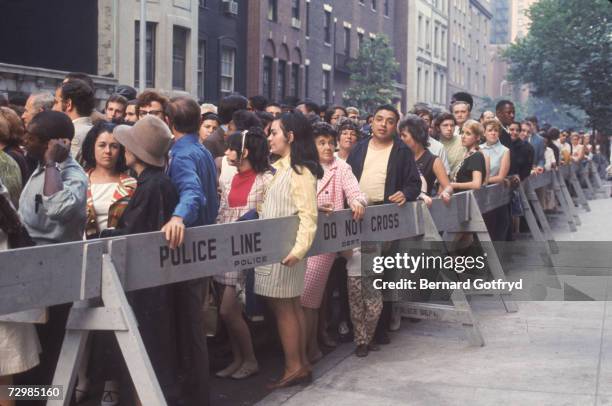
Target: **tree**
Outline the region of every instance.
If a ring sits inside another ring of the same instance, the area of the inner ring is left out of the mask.
[[[364,111],[371,112],[379,105],[391,103],[396,91],[395,87],[396,83],[395,78],[400,66],[395,59],[393,50],[390,46],[389,39],[384,35],[380,34],[370,40],[364,40],[359,51],[358,57],[348,64],[352,86],[344,93],[343,98],[346,104],[354,106]]]
[[[594,0],[587,2],[580,0],[542,0],[532,5],[526,13],[532,22],[528,35],[509,47],[503,55],[509,63],[509,79],[516,83],[530,83],[533,95],[577,107],[586,113],[593,129],[612,131],[612,33],[612,7],[608,0]]]

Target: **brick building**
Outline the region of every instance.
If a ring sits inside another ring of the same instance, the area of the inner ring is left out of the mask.
[[[199,0],[199,32],[197,48],[198,54],[196,66],[197,72],[197,98],[201,101],[216,103],[221,97],[234,92],[245,94],[247,82],[247,46],[246,42],[247,32],[247,19],[249,0]]]
[[[360,43],[380,33],[385,33],[394,41],[395,0],[356,0],[350,8],[344,0],[263,0],[249,3],[247,38],[247,96],[262,94],[271,100],[281,101],[290,95],[299,99],[308,98],[319,104],[342,104],[343,93],[350,85],[347,63],[357,56]],[[398,104],[404,97],[404,85],[399,85],[397,95]]]

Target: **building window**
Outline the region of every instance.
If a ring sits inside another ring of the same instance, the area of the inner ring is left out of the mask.
[[[329,104],[331,99],[330,97],[331,93],[331,72],[326,70],[324,71],[323,72],[323,81],[322,85],[323,97],[323,104]]]
[[[310,34],[310,2],[307,2],[306,5],[306,20],[305,24],[306,24],[305,30],[307,38]]]
[[[145,47],[146,69],[146,83],[145,87],[150,88],[155,87],[155,46],[156,46],[155,42],[156,24],[152,22],[147,22],[146,27],[146,42]],[[139,70],[140,48],[140,28],[139,21],[135,21],[135,44],[134,85],[137,89],[139,86]]]
[[[384,15],[388,17],[390,12],[390,0],[384,0],[384,6],[383,4],[384,10]]]
[[[267,17],[269,21],[277,22],[278,12],[278,7],[277,0],[268,0],[268,15]]]
[[[299,75],[300,67],[298,64],[294,63],[291,66],[290,96],[291,95],[295,97],[299,97]]]
[[[206,6],[207,8],[207,0],[199,0],[199,7],[205,8]]]
[[[347,27],[344,27],[344,52],[346,56],[350,56],[350,46],[351,40],[350,42],[351,33],[351,29]]]
[[[423,18],[420,14],[418,17],[418,30],[417,37],[418,35],[417,41],[419,46],[422,47],[424,42],[423,39]]]
[[[434,71],[433,93],[433,102],[435,103],[439,102],[438,97],[438,73]]]
[[[269,100],[273,100],[272,85],[272,70],[273,60],[271,57],[265,56],[263,62],[263,93],[265,97]]]
[[[198,43],[198,52],[197,73],[198,93],[198,97],[201,101],[205,99],[205,75],[206,53],[206,41],[200,40]]]
[[[292,0],[292,17],[299,21],[300,18],[300,0]]]
[[[324,39],[325,43],[330,44],[331,44],[331,12],[325,10],[324,15]]]
[[[308,98],[309,96],[309,86],[310,80],[309,69],[309,65],[306,65],[305,67],[304,88],[304,94],[305,98]]]
[[[425,24],[425,41],[426,49],[430,49],[430,39],[429,34],[430,24],[430,20],[428,19],[426,19]]]
[[[435,57],[439,57],[439,49],[438,45],[439,37],[439,28],[436,26],[434,30],[434,53]]]
[[[468,68],[467,71],[467,89],[470,90],[471,90],[471,68]]]
[[[235,49],[227,47],[223,47],[221,53],[221,93],[225,94],[234,93],[235,62]]]
[[[281,60],[278,62],[277,85],[277,91],[278,101],[281,101],[285,99],[286,95],[285,91],[286,87],[286,61]]]
[[[424,86],[423,95],[425,101],[428,101],[429,99],[429,88],[428,90],[429,82],[429,70],[425,70],[424,82]]]
[[[363,43],[364,35],[363,33],[358,33],[358,46],[360,50],[361,48]]]
[[[188,30],[182,27],[174,26],[173,29],[173,54],[172,77],[172,85],[173,89],[181,90],[185,90],[186,84],[186,55],[188,34]]]
[[[417,101],[420,101],[421,99],[421,73],[422,71],[420,67],[417,70],[417,84],[416,82],[417,90]]]
[[[372,10],[376,11],[377,9],[377,0],[372,0]]]

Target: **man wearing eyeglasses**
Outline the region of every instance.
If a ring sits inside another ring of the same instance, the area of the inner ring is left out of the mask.
[[[153,90],[146,90],[137,97],[137,103],[136,107],[137,113],[139,119],[151,114],[161,119],[161,120],[166,121],[165,110],[168,102],[168,98]]]

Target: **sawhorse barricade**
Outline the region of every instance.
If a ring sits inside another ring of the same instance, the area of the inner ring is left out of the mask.
[[[524,191],[523,195],[528,200],[527,204],[523,201],[527,214],[530,206],[533,210],[537,222],[530,221],[528,213],[526,216],[526,220],[532,233],[536,230],[540,230],[538,224],[541,229],[542,240],[548,244],[551,253],[558,253],[558,247],[554,239],[550,225],[542,207],[541,203],[536,191],[543,188],[553,186],[553,175],[552,171],[548,171],[541,174],[531,176],[521,183],[520,187]],[[538,237],[534,237],[536,241],[540,241]]]
[[[66,396],[64,400],[50,400],[49,405],[68,405],[91,331],[113,331],[141,402],[147,405],[166,405],[165,401],[137,327],[137,321],[127,299],[126,292],[210,276],[220,273],[279,262],[293,246],[298,224],[297,216],[277,219],[252,221],[187,229],[185,243],[178,249],[170,251],[162,234],[158,232],[87,242],[80,242],[7,251],[0,253],[0,314],[15,318],[13,313],[66,303],[74,302],[67,323],[67,329],[53,383],[64,386]],[[421,238],[437,234],[432,220],[423,217],[425,212],[418,203],[410,203],[401,207],[390,205],[369,207],[363,220],[354,222],[351,211],[346,210],[319,217],[317,236],[308,255],[342,251],[359,246],[362,241],[392,241],[407,238]]]
[[[425,302],[403,301],[394,305],[400,310],[401,317],[414,318],[424,320],[432,320],[453,323],[459,323],[464,327],[469,343],[475,346],[484,346],[485,342],[476,319],[463,289],[454,289],[450,295],[450,304],[444,304]],[[419,220],[422,224],[423,233],[423,241],[431,242],[439,248],[444,241],[440,234],[441,230],[434,219],[435,213],[445,227],[451,229],[453,224],[469,222],[469,196],[465,195],[455,195],[451,201],[450,205],[446,206],[440,199],[434,199],[432,208],[428,209],[422,204],[420,208]]]
[[[577,198],[577,202],[588,212],[592,211],[581,185],[577,175],[579,173],[579,169],[577,164],[572,164],[564,167],[562,170],[566,171],[567,175],[566,179],[571,186]]]
[[[137,321],[127,300],[125,292],[210,276],[228,271],[279,262],[293,246],[298,223],[296,216],[277,219],[252,221],[194,228],[187,231],[185,243],[180,249],[170,250],[162,234],[158,232],[115,238],[12,250],[0,252],[0,321],[41,322],[40,313],[33,310],[55,305],[74,302],[68,321],[66,337],[53,383],[64,385],[66,395],[73,392],[76,376],[90,331],[113,330],[141,401],[147,405],[166,405],[137,328]],[[505,280],[505,276],[482,217],[482,213],[509,203],[509,191],[497,184],[476,192],[456,193],[448,207],[437,198],[429,211],[420,203],[410,203],[400,208],[395,205],[367,207],[365,219],[356,223],[347,210],[320,217],[316,239],[308,255],[342,251],[359,246],[362,241],[390,241],[412,238],[428,241],[451,241],[458,233],[474,233],[484,246],[493,278]],[[483,345],[484,340],[465,294],[477,293],[458,290],[451,292],[452,305],[406,302],[401,305],[405,316],[462,323],[472,344]],[[559,173],[559,189],[554,191],[562,204],[562,197],[574,207],[562,178],[577,184],[575,173],[569,168]],[[516,305],[509,294],[501,294],[507,312],[516,311]],[[549,175],[549,180],[533,181],[532,188],[555,185],[555,175]],[[579,217],[568,209],[567,214],[579,224]],[[64,401],[49,401],[49,405],[68,404],[68,399]],[[93,306],[93,299],[101,300],[102,306]],[[577,193],[582,191],[578,183]]]

